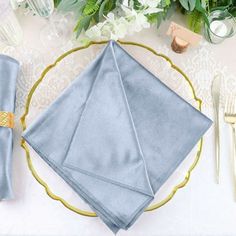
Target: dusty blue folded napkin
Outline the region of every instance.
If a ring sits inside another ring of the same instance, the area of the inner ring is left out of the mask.
[[[154,195],[187,155],[211,124],[210,120],[172,91],[141,65],[116,43],[112,40],[91,64],[86,68],[48,109],[42,113],[34,123],[23,133],[23,137],[35,150],[90,206],[114,233],[121,229],[128,229],[154,198]]]
[[[0,111],[2,111],[14,113],[15,107],[16,82],[19,67],[19,63],[14,59],[10,57],[4,55],[0,55]],[[12,156],[13,132],[11,128],[5,127],[0,127],[0,200],[4,200],[11,199],[13,195],[11,180]]]

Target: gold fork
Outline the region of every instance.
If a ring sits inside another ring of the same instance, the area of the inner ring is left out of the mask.
[[[236,130],[235,132],[236,126],[236,116],[235,101],[236,97],[234,96],[229,96],[227,99],[225,107],[225,115],[224,113],[225,122],[229,124],[231,126],[232,132],[232,155],[233,173],[234,186],[235,196],[235,201],[236,199]]]

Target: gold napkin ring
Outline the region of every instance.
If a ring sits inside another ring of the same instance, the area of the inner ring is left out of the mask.
[[[10,112],[2,111],[0,111],[0,127],[14,128],[14,114]]]

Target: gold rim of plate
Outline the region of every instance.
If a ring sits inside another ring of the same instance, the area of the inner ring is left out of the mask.
[[[96,213],[80,209],[74,206],[65,200],[61,197],[53,193],[48,185],[38,174],[36,170],[33,165],[28,146],[24,139],[21,139],[21,145],[25,152],[28,166],[33,176],[39,184],[43,186],[48,196],[54,200],[61,202],[65,207],[74,212],[81,215],[91,217],[97,217]],[[100,45],[107,44],[109,41],[102,41],[98,42],[92,41],[87,44],[87,45],[75,48],[70,50],[59,56],[53,64],[48,65],[42,73],[39,79],[35,83],[28,94],[26,102],[25,109],[24,113],[21,118],[21,124],[23,131],[27,128],[26,121],[27,115],[29,114],[30,108],[31,103],[33,95],[38,87],[45,77],[47,73],[66,57],[71,54],[78,51],[88,48],[93,45]],[[172,199],[178,190],[184,187],[188,182],[190,178],[192,172],[196,166],[200,158],[202,150],[203,143],[203,139],[202,137],[198,143],[198,148],[193,162],[189,168],[183,180],[179,184],[175,186],[169,194],[165,198],[158,202],[151,205],[145,209],[146,212],[155,210],[159,208],[164,205]],[[160,57],[167,61],[174,70],[181,74],[188,84],[192,94],[193,98],[197,103],[197,109],[201,112],[202,104],[202,100],[196,96],[196,93],[193,85],[191,81],[188,77],[179,67],[174,64],[170,58],[163,54],[157,52],[153,49],[145,45],[139,43],[128,41],[119,41],[117,42],[123,45],[130,45],[140,47],[145,49],[154,54],[155,56]]]

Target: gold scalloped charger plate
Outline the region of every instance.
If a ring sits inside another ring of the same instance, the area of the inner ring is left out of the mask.
[[[97,55],[108,41],[102,41],[100,42],[93,42],[83,47],[73,49],[60,56],[55,62],[47,67],[42,73],[40,77],[33,86],[29,92],[25,108],[25,112],[21,119],[21,123],[23,130],[27,128],[27,124],[32,122],[44,109],[50,105],[71,82],[77,76],[82,72],[85,68]],[[190,80],[180,68],[173,64],[171,60],[166,55],[161,54],[149,47],[144,45],[132,42],[127,42],[119,41],[123,48],[168,86],[200,111],[202,102],[196,95],[195,90]],[[32,174],[37,181],[45,190],[48,196],[54,200],[61,202],[67,208],[81,215],[94,217],[96,214],[92,212],[87,204],[83,202],[75,192],[30,148],[23,139],[21,144],[25,151],[27,160],[28,166]],[[151,211],[157,209],[165,204],[172,199],[178,190],[186,185],[190,178],[191,173],[197,164],[200,158],[203,142],[202,138],[196,146],[182,163],[165,183],[157,193],[154,201],[145,211]],[[37,108],[31,104],[37,103]]]

